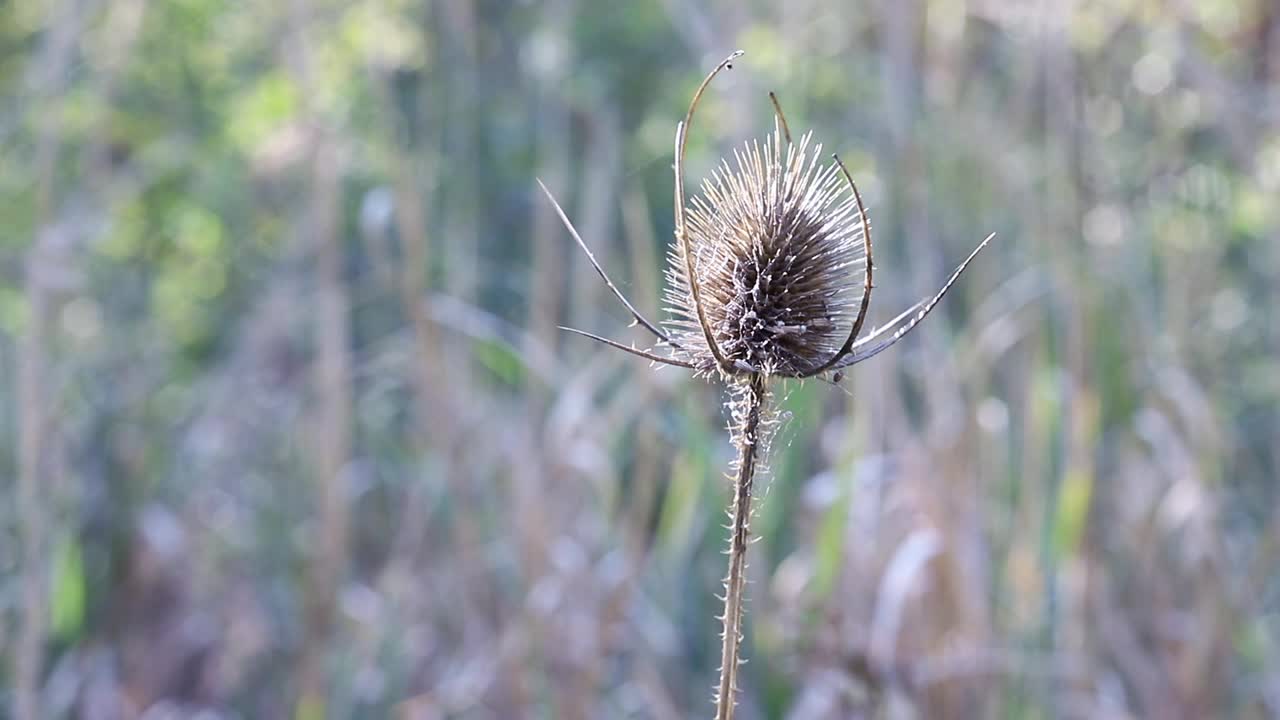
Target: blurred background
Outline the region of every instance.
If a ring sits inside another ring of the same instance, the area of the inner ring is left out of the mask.
[[[777,91],[791,122],[844,157],[871,206],[878,268],[870,321],[880,324],[926,295],[988,231],[999,236],[918,332],[842,380],[776,386],[784,413],[754,526],[740,718],[1280,718],[1280,113],[1280,6],[1269,0],[1004,0],[513,2],[494,0],[12,0],[0,3],[0,699],[0,718],[709,718],[717,662],[729,448],[720,388],[557,331],[560,323],[642,343],[535,187],[540,176],[637,306],[656,317],[671,229],[674,130],[699,79],[733,48],[748,53],[710,87],[689,141],[690,189],[731,148],[772,128],[768,91]]]

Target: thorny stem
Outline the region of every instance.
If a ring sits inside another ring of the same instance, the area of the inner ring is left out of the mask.
[[[734,486],[729,567],[725,583],[725,605],[723,619],[722,652],[719,686],[717,696],[716,720],[731,720],[735,706],[736,680],[739,663],[739,649],[742,636],[742,608],[745,585],[745,558],[748,544],[755,469],[760,439],[759,427],[766,399],[765,376],[754,372],[750,377],[740,426],[735,429],[739,455]]]

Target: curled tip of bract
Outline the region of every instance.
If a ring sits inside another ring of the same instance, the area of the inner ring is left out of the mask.
[[[694,262],[686,263],[684,245],[676,243],[669,257],[667,302],[671,317],[667,322],[673,339],[683,348],[677,355],[700,370],[711,372],[719,365],[700,324],[687,268],[693,266],[710,335],[730,367],[782,377],[806,377],[841,351],[858,316],[865,285],[866,242],[865,212],[837,161],[822,162],[820,146],[814,147],[809,134],[793,145],[777,129],[762,143],[755,141],[734,152],[734,163],[724,162],[705,182],[687,210],[688,247]]]

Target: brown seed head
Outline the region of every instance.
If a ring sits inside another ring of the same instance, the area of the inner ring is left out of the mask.
[[[839,352],[858,314],[863,291],[865,255],[863,218],[856,196],[836,162],[821,164],[821,146],[813,147],[808,133],[797,145],[786,141],[777,127],[761,146],[757,140],[734,152],[735,168],[725,161],[702,186],[702,194],[693,199],[687,211],[687,233],[704,311],[713,338],[728,364],[782,377],[807,376]],[[717,363],[699,323],[681,242],[675,243],[669,256],[667,301],[672,339],[683,349],[677,355],[703,372],[715,371]]]

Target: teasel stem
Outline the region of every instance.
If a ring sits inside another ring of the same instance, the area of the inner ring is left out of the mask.
[[[761,420],[767,399],[764,374],[752,373],[749,377],[744,405],[737,414],[741,419],[735,432],[739,455],[733,491],[732,517],[728,572],[725,581],[721,668],[717,697],[716,720],[732,720],[735,706],[742,626],[746,559],[756,463],[759,452]]]

